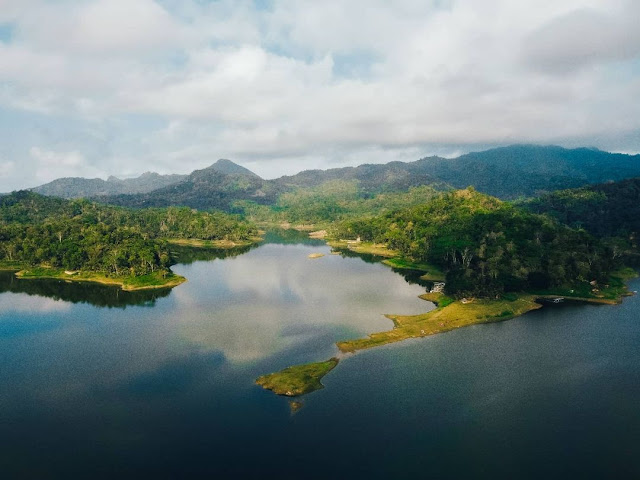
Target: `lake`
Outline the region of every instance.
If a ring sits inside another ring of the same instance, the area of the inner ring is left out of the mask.
[[[294,364],[325,360],[337,353],[335,342],[392,327],[383,313],[412,314],[429,311],[434,305],[417,298],[426,288],[370,258],[334,256],[325,244],[292,233],[270,233],[262,245],[236,252],[183,251],[174,271],[189,281],[171,291],[129,293],[98,285],[15,279],[8,273],[0,274],[0,462],[4,478],[342,478],[353,477],[378,478],[567,478],[640,477],[640,300],[634,295],[618,306],[564,305],[545,308],[506,322],[474,326],[439,335],[381,347],[346,357],[323,381],[326,388],[303,397],[304,407],[293,415],[287,400],[253,384],[256,377]],[[308,259],[310,253],[325,253],[323,258]],[[630,289],[638,290],[640,282],[634,279]]]

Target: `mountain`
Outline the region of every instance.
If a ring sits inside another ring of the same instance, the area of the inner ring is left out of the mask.
[[[182,205],[194,208],[214,208],[231,209],[236,200],[247,200],[266,205],[274,205],[281,194],[321,186],[329,182],[344,181],[356,183],[360,196],[367,197],[381,193],[406,191],[412,187],[427,185],[463,188],[474,186],[477,190],[502,199],[537,196],[554,191],[640,176],[640,155],[615,154],[589,148],[567,149],[555,146],[516,145],[467,154],[451,159],[428,157],[412,162],[392,162],[385,164],[371,164],[325,170],[310,170],[272,180],[264,180],[252,172],[228,160],[219,160],[209,167],[196,171],[172,183],[150,191],[104,193],[104,189],[94,195],[99,201],[132,207]]]
[[[422,159],[415,163],[418,170],[431,175],[457,188],[464,188],[470,185],[485,193],[505,199],[534,196],[560,189],[564,189],[640,176],[640,155],[615,154],[591,148],[566,149],[558,146],[513,145],[464,155],[456,158],[447,160],[435,157]]]
[[[355,167],[348,167],[325,170],[312,170],[304,171],[292,176],[284,176],[272,181],[282,190],[289,190],[297,188],[306,188],[319,186],[327,182],[338,180],[349,181],[357,180],[360,190],[365,193],[375,193],[391,191],[403,191],[415,186],[428,185],[441,182],[438,178],[427,172],[416,162],[407,163],[396,161],[385,164],[366,164]]]
[[[370,192],[406,190],[410,187],[438,183],[458,188],[473,186],[479,191],[504,199],[535,196],[560,189],[564,189],[640,176],[640,155],[615,154],[589,148],[567,149],[555,146],[514,145],[480,152],[469,153],[452,159],[429,157],[407,163],[399,162],[324,170],[312,170],[274,180],[282,189],[314,187],[331,180],[358,180],[363,191]]]
[[[147,193],[133,194],[125,194],[96,198],[96,200],[117,205],[139,208],[148,207],[163,207],[173,205],[182,205],[200,209],[216,208],[225,210],[229,210],[234,201],[247,199],[262,203],[270,204],[275,202],[278,192],[273,184],[262,179],[254,173],[228,160],[220,160],[206,168],[194,171],[180,182]]]
[[[535,213],[543,213],[555,218],[559,221],[574,228],[582,228],[594,235],[601,237],[620,237],[628,239],[631,245],[637,248],[640,231],[640,178],[635,178],[620,181],[554,192],[522,203],[524,207]]]
[[[213,164],[209,167],[203,170],[213,170],[223,174],[230,175],[242,175],[255,178],[261,178],[251,171],[246,168],[239,165],[229,160],[225,159],[219,159]]]
[[[162,175],[151,172],[146,172],[136,178],[126,179],[120,179],[111,175],[106,181],[98,178],[88,179],[77,177],[69,177],[57,179],[49,183],[30,189],[42,195],[59,197],[69,199],[75,198],[96,197],[111,195],[124,194],[145,193],[177,183],[184,179],[187,175]]]

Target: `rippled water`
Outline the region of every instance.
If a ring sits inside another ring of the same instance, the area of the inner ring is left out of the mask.
[[[636,296],[615,307],[569,306],[546,308],[507,322],[471,327],[436,336],[378,348],[345,358],[324,381],[326,388],[305,397],[303,409],[292,416],[287,400],[253,385],[256,376],[296,363],[323,360],[336,354],[335,341],[391,328],[383,313],[412,314],[433,308],[416,297],[425,290],[382,265],[334,255],[321,243],[269,236],[268,243],[235,257],[212,259],[215,255],[195,254],[173,269],[190,280],[172,291],[129,295],[106,287],[14,281],[7,275],[0,277],[0,465],[9,477],[56,478],[182,478],[186,477],[287,478],[344,478],[356,475],[371,478],[410,478],[433,475],[443,478],[601,477],[614,471],[628,477],[640,475],[640,414],[636,411],[640,389],[640,303]],[[327,255],[313,260],[306,257],[318,251]]]

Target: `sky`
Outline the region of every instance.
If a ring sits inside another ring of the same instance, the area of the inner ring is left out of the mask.
[[[268,179],[306,169],[413,160],[435,154],[450,157],[495,146],[524,143],[595,147],[610,151],[634,153],[640,152],[640,3],[636,0],[193,0],[0,0],[0,191],[31,187],[65,176],[130,177],[149,171],[184,174],[227,157]]]

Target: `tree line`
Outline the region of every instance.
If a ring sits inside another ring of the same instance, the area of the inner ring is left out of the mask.
[[[102,205],[84,200],[67,200],[51,197],[45,197],[28,191],[19,191],[0,198],[0,261],[18,264],[44,265],[72,270],[96,271],[118,276],[131,275],[139,276],[158,271],[166,272],[173,260],[167,239],[178,238],[195,238],[207,240],[224,240],[239,241],[248,240],[258,234],[256,227],[231,215],[220,212],[201,212],[184,207],[154,208],[136,210]]]
[[[494,296],[510,291],[539,290],[591,281],[606,282],[612,270],[618,265],[615,253],[611,246],[584,230],[571,228],[546,215],[539,215],[489,196],[481,194],[471,188],[440,194],[423,204],[372,218],[350,219],[336,224],[333,235],[344,238],[360,236],[362,240],[384,243],[414,261],[435,265],[446,272],[446,292],[457,296]]]

